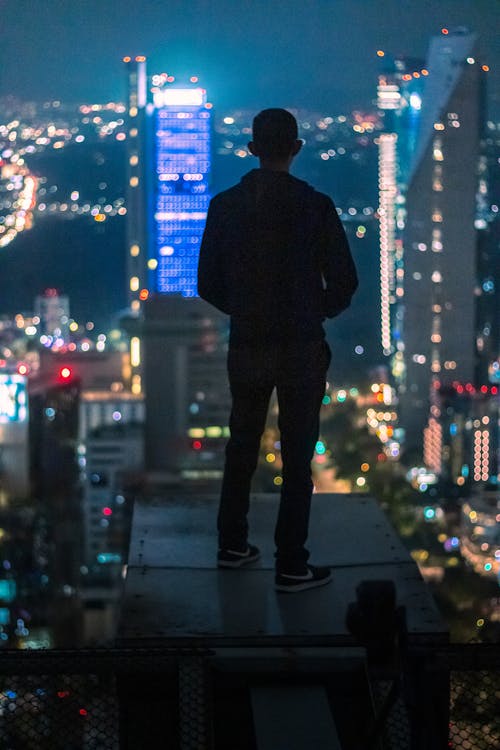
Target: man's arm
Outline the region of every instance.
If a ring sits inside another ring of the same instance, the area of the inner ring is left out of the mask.
[[[358,285],[358,280],[356,271],[345,232],[332,200],[328,199],[324,221],[324,230],[322,248],[321,269],[325,283],[325,315],[330,318],[335,317],[349,306],[353,295]]]
[[[198,268],[198,294],[205,300],[226,314],[230,314],[226,290],[224,261],[221,243],[221,227],[223,218],[216,202],[212,200],[209,206],[205,228],[200,249]]]

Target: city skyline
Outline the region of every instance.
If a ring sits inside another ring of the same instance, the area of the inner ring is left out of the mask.
[[[198,200],[226,188],[257,164],[247,150],[259,80],[239,87],[246,106],[226,105],[212,67],[185,70],[174,54],[167,70],[145,51],[125,47],[118,62],[129,90],[98,104],[102,90],[113,91],[112,68],[86,97],[75,78],[72,105],[63,95],[67,71],[63,55],[58,98],[29,104],[21,86],[15,100],[0,96],[0,311],[0,499],[4,516],[2,546],[7,580],[18,586],[18,597],[1,608],[0,637],[5,643],[68,646],[112,633],[111,615],[118,603],[132,509],[141,491],[165,494],[212,491],[220,480],[229,410],[226,374],[227,321],[195,296],[166,288],[171,279],[194,277],[195,247],[206,204]],[[356,109],[348,100],[313,102],[322,81],[312,84],[308,106],[293,107],[305,145],[293,172],[333,197],[359,269],[360,289],[350,310],[324,328],[333,354],[321,406],[321,424],[311,464],[316,493],[350,493],[353,505],[373,496],[395,524],[425,580],[442,583],[438,594],[468,637],[498,626],[499,602],[492,599],[500,572],[498,497],[500,351],[498,347],[499,227],[495,199],[500,171],[500,117],[488,122],[482,107],[482,84],[493,89],[488,60],[472,46],[476,35],[435,24],[424,43],[370,46],[375,70],[371,71],[362,45],[363,85],[371,90]],[[286,480],[278,421],[279,405],[272,403],[263,435],[254,491],[277,492]],[[17,545],[18,513],[33,510],[28,535]],[[356,538],[365,512],[361,509],[352,523],[353,561],[357,560]],[[48,601],[55,607],[45,634],[39,630]],[[178,534],[189,554],[195,546],[186,526]],[[318,22],[327,3],[315,2],[308,18]],[[305,94],[302,74],[289,94],[297,99]],[[373,3],[350,3],[373,18]],[[146,54],[153,96],[147,103]],[[408,418],[421,408],[421,424],[413,427]],[[209,15],[208,3],[194,2],[188,12],[200,7]],[[45,68],[37,94],[47,93]],[[251,42],[255,21],[246,29]],[[199,102],[187,104],[195,91]]]
[[[360,0],[331,3],[320,0],[304,5],[295,0],[284,5],[269,5],[259,0],[234,5],[223,0],[169,3],[168,9],[157,2],[140,6],[130,1],[103,5],[91,0],[78,4],[62,4],[54,0],[26,5],[6,0],[0,2],[5,32],[0,57],[0,96],[16,93],[27,100],[61,99],[69,101],[124,99],[125,87],[120,63],[124,54],[146,54],[152,69],[175,71],[181,76],[200,75],[217,106],[321,106],[348,109],[374,100],[372,82],[377,74],[376,49],[385,49],[397,54],[425,55],[428,38],[443,28],[467,27],[481,38],[481,53],[491,70],[491,92],[499,91],[500,74],[495,30],[500,19],[500,7],[486,0],[404,2]],[[491,107],[498,109],[500,100],[496,94]],[[347,38],[355,38],[357,44],[345,45]]]

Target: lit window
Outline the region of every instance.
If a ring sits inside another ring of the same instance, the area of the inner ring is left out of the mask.
[[[130,341],[130,362],[133,367],[138,367],[141,362],[140,343],[140,339],[137,337],[132,337]]]

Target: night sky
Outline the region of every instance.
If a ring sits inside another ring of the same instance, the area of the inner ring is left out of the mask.
[[[351,107],[366,107],[374,97],[377,66],[376,49],[424,57],[430,36],[444,27],[466,26],[480,34],[483,52],[481,60],[491,65],[490,92],[500,89],[498,37],[500,2],[493,0],[211,0],[0,0],[0,95],[13,94],[26,100],[105,101],[124,97],[123,55],[145,54],[150,59],[150,70],[166,71],[177,76],[198,74],[216,107],[250,106],[258,108],[268,106],[324,107],[338,112]],[[499,112],[500,101],[497,97],[494,112]]]

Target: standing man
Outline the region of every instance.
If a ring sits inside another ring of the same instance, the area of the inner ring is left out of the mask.
[[[293,592],[319,586],[332,580],[330,570],[308,564],[307,538],[312,490],[311,462],[319,432],[319,413],[331,354],[321,325],[326,317],[334,317],[348,307],[357,285],[357,275],[343,227],[331,199],[288,173],[291,163],[302,147],[295,118],[285,109],[265,109],[254,118],[250,152],[259,159],[260,167],[247,173],[240,183],[214,197],[210,204],[199,258],[198,287],[200,296],[231,317],[228,368],[232,400],[230,430],[217,524],[219,537],[218,566],[236,568],[258,560],[259,550],[248,542],[248,515],[251,478],[256,468],[270,397],[275,386],[277,390],[283,471],[283,484],[275,533],[276,555],[275,590]]]

